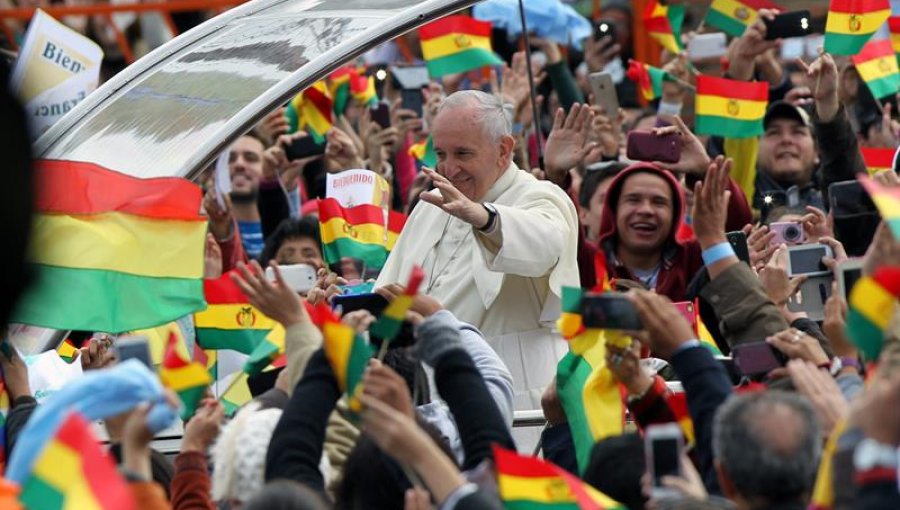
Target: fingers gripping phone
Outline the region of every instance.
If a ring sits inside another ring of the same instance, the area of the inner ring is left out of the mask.
[[[673,494],[673,490],[665,487],[662,482],[662,478],[666,476],[682,476],[681,458],[684,447],[682,430],[677,424],[673,423],[649,425],[645,431],[645,450],[646,464],[651,478],[652,494],[654,498],[665,497]]]
[[[610,73],[602,72],[589,74],[589,82],[593,98],[593,105],[602,107],[604,113],[611,121],[617,118],[619,107],[619,102],[614,82]]]
[[[747,236],[741,231],[726,232],[726,239],[732,247],[738,259],[751,266],[751,262],[747,240]]]
[[[316,155],[321,155],[325,153],[326,145],[317,143],[312,136],[304,136],[294,140],[284,148],[286,158],[291,161]]]
[[[691,60],[694,61],[712,58],[718,58],[724,56],[727,52],[727,41],[726,34],[722,32],[713,32],[715,33],[697,34],[688,42],[687,48],[687,52]]]
[[[306,264],[294,264],[292,265],[280,265],[279,269],[287,286],[296,292],[304,294],[313,288],[316,284],[317,276],[315,268]],[[275,277],[274,270],[270,267],[266,267],[266,278],[271,281],[275,281]]]
[[[617,38],[615,23],[612,19],[600,19],[594,23],[594,29],[593,36],[595,41],[599,41],[605,37],[609,37],[614,43]]]
[[[824,265],[822,261],[823,257],[833,257],[833,253],[831,249],[828,245],[820,244],[811,244],[807,245],[793,246],[788,247],[788,275],[792,277],[800,275],[813,276],[823,276],[831,274],[830,269]]]
[[[799,10],[776,15],[773,19],[763,19],[766,29],[765,40],[785,39],[795,37],[804,37],[810,34],[812,30],[812,18],[809,10]]]
[[[786,364],[787,360],[784,354],[771,345],[765,342],[755,342],[751,343],[741,344],[732,347],[732,357],[735,365],[742,374],[748,377],[754,377],[763,375]]]
[[[391,124],[390,108],[388,104],[384,102],[380,102],[371,108],[371,119],[383,129],[389,128]]]
[[[669,163],[676,163],[680,160],[682,145],[681,135],[675,133],[671,133],[659,135],[651,131],[634,130],[628,133],[626,144],[626,154],[629,159],[640,161],[657,161]]]

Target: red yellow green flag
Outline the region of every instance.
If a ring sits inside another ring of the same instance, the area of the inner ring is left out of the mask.
[[[722,30],[733,37],[741,37],[747,27],[756,21],[759,9],[782,10],[779,6],[767,0],[713,0],[705,18],[706,23]]]
[[[72,343],[69,339],[65,339],[59,346],[57,349],[57,352],[61,358],[67,363],[71,363],[78,357],[79,351]]]
[[[173,332],[169,337],[167,348],[160,369],[160,378],[164,386],[176,392],[183,403],[182,414],[182,419],[188,420],[194,413],[208,386],[212,380],[204,364],[187,360],[177,351],[178,339]]]
[[[663,80],[671,80],[671,76],[666,72],[659,68],[633,60],[629,60],[628,70],[626,72],[626,76],[637,84],[640,92],[647,101],[651,101],[663,95]]]
[[[462,15],[452,15],[425,25],[419,31],[423,56],[430,75],[435,78],[450,74],[461,73],[487,66],[502,65],[502,60],[493,52],[491,42],[491,23]]]
[[[864,161],[868,174],[871,175],[886,170],[893,170],[893,161],[896,149],[860,147],[860,151]]]
[[[860,52],[851,58],[860,76],[866,83],[875,98],[881,98],[894,95],[900,90],[900,69],[893,49],[889,40],[882,40],[868,42]]]
[[[319,143],[324,143],[325,136],[333,124],[333,102],[325,81],[319,81],[294,97],[287,106],[285,114],[288,120],[291,133],[301,130],[305,131]]]
[[[249,388],[248,379],[249,377],[247,373],[242,370],[234,373],[225,391],[219,398],[225,409],[225,413],[229,416],[233,416],[240,407],[254,399]]]
[[[900,188],[889,188],[881,185],[868,176],[860,175],[858,178],[863,186],[867,191],[884,221],[889,227],[895,239],[900,239]]]
[[[697,77],[696,116],[696,134],[723,136],[727,138],[744,138],[760,136],[763,132],[763,120],[768,104],[768,84],[764,82],[745,82],[701,75]]]
[[[329,76],[329,88],[333,103],[333,110],[335,115],[343,115],[348,103],[351,98],[357,101],[357,105],[369,107],[378,101],[373,77],[367,76],[358,68],[347,66],[339,69]]]
[[[326,262],[330,265],[338,263],[344,258],[352,258],[362,260],[368,269],[380,269],[384,263],[406,221],[406,215],[393,211],[386,212],[380,206],[365,204],[345,209],[335,198],[319,199],[320,229]]]
[[[534,457],[522,456],[515,452],[494,446],[494,457],[499,495],[507,510],[600,510],[625,509],[626,507],[590,486],[580,479],[550,462]]]
[[[407,283],[402,294],[394,299],[384,310],[379,318],[370,328],[369,332],[385,341],[390,341],[394,339],[400,331],[407,312],[411,307],[414,299],[424,278],[424,273],[420,266],[414,266],[412,270]]]
[[[896,54],[899,64],[900,62],[900,16],[891,16],[888,20],[890,35],[891,44],[895,54]]]
[[[837,55],[856,55],[888,18],[891,14],[889,0],[831,0],[827,17],[824,47],[825,51]]]
[[[112,171],[95,164],[81,162],[41,160],[34,167],[37,190],[31,242],[30,261],[36,271],[36,278],[17,305],[10,321],[64,330],[82,330],[118,333],[162,324],[203,308],[202,279],[207,218],[200,215],[201,189],[188,180],[177,178],[142,179]]]
[[[900,267],[881,267],[871,276],[864,276],[859,279],[851,292],[846,327],[847,335],[869,361],[876,361],[880,352],[887,328],[893,316],[897,299],[900,294]]]
[[[341,322],[326,305],[320,305],[311,316],[315,317],[314,321],[320,325],[323,335],[323,348],[341,391],[347,394],[349,408],[356,413],[361,409],[361,405],[356,396],[357,391],[362,389],[360,385],[365,368],[373,353],[372,347],[351,327]]]
[[[286,332],[279,323],[264,339],[254,350],[244,364],[243,369],[249,376],[253,376],[261,372],[273,363],[276,359],[285,354],[285,338]]]
[[[436,167],[437,163],[437,157],[433,145],[433,139],[430,134],[426,139],[410,146],[407,152],[424,166],[432,169]]]
[[[198,343],[205,349],[230,349],[249,355],[276,326],[277,322],[263,314],[250,304],[246,296],[231,278],[231,271],[216,279],[208,279],[203,282],[208,308],[195,314],[194,319]]]
[[[62,423],[54,436],[45,446],[34,462],[31,473],[23,484],[19,500],[29,509],[52,510],[131,510],[135,508],[135,502],[131,491],[110,456],[104,451],[91,431],[89,423],[78,413],[71,413]]]
[[[643,21],[648,34],[659,42],[665,49],[674,54],[680,53],[682,47],[680,39],[685,10],[684,5],[663,5],[657,0],[649,0],[644,13]]]

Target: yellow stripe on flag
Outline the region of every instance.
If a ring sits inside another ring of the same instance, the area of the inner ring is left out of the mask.
[[[451,55],[467,50],[475,48],[481,48],[492,52],[491,40],[487,37],[458,33],[451,33],[435,38],[422,41],[422,49],[424,60],[431,60]]]
[[[857,70],[864,81],[868,82],[900,73],[895,55],[890,55],[867,61],[856,65]]]
[[[855,285],[852,293],[850,306],[861,314],[880,329],[886,330],[892,317],[896,300],[892,295],[874,280],[870,278],[861,278]],[[863,296],[866,298],[854,300],[853,296]]]
[[[75,473],[84,474],[84,469],[81,454],[52,438],[44,448],[33,468],[32,475],[65,495],[65,505],[62,510],[102,510],[92,491],[90,486],[84,478],[76,479],[71,478]]]
[[[741,24],[749,25],[754,23],[758,15],[758,11],[743,3],[735,0],[713,0],[711,8],[723,15],[728,17]]]
[[[656,39],[662,47],[670,52],[674,53],[678,53],[680,50],[679,45],[673,34],[664,33],[658,32],[650,32],[650,35]]]
[[[104,213],[91,215],[78,215],[38,214],[33,221],[31,259],[35,263],[59,267],[116,271],[141,276],[181,278],[202,278],[204,261],[203,250],[207,227],[205,221],[183,221],[150,219],[123,213]]]
[[[900,34],[891,34],[891,36],[890,36],[893,49],[894,49],[895,53],[900,53]]]
[[[829,12],[827,17],[826,32],[850,35],[863,35],[873,33],[881,27],[881,26],[890,15],[890,9],[886,10],[870,12],[863,14],[853,14],[838,12]]]
[[[189,388],[208,385],[211,381],[209,374],[205,367],[197,363],[190,362],[189,364],[183,367],[175,368],[161,368],[160,373],[160,378],[165,386],[177,392]]]
[[[696,99],[696,115],[709,115],[713,116],[726,117],[739,120],[757,120],[763,118],[767,107],[767,101],[755,101],[708,95],[698,95]]]
[[[526,501],[538,503],[557,503],[576,502],[575,497],[568,485],[561,477],[521,477],[498,473],[498,488],[503,501]]]
[[[406,313],[412,305],[414,296],[403,294],[396,297],[388,306],[383,313],[384,316],[389,317],[398,321],[404,321]]]
[[[194,315],[195,328],[211,328],[227,330],[269,330],[275,328],[277,322],[261,313],[249,304],[217,304],[208,305],[207,309]]]
[[[337,217],[329,220],[325,223],[321,225],[322,243],[329,244],[340,238],[348,238],[361,243],[385,246],[389,249],[393,247],[399,235],[398,233],[394,233],[386,230],[384,226],[371,223],[356,225],[352,225],[342,218]],[[385,240],[385,234],[387,231],[387,240]]]
[[[191,357],[187,350],[185,339],[180,327],[174,322],[157,327],[133,331],[132,334],[138,336],[143,336],[147,338],[150,349],[152,363],[159,366],[162,362],[170,333],[175,333],[177,340],[176,347],[176,351],[182,359],[190,359]]]
[[[335,371],[335,377],[341,386],[346,383],[347,365],[353,345],[354,334],[354,330],[350,327],[343,324],[331,322],[326,322],[323,327],[324,341],[329,344],[326,353]]]
[[[880,194],[872,194],[871,198],[882,217],[886,220],[900,218],[900,203],[891,197]]]

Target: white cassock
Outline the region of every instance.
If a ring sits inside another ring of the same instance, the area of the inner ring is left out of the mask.
[[[567,350],[567,345],[552,329],[560,313],[560,296],[562,286],[580,286],[576,255],[578,222],[574,204],[562,190],[550,182],[538,180],[512,163],[481,201],[493,203],[499,216],[490,234],[481,233],[471,225],[430,204],[420,202],[411,214],[376,283],[376,287],[394,283],[404,284],[415,264],[423,267],[425,278],[420,291],[437,299],[461,321],[477,326],[507,365],[513,377],[515,410],[540,409],[540,396],[555,374],[557,363]]]

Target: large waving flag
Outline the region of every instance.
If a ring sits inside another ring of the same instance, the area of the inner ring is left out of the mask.
[[[706,23],[722,30],[733,37],[738,37],[742,36],[747,27],[756,21],[759,9],[782,10],[779,6],[767,0],[713,0],[705,18]]]
[[[378,206],[370,204],[364,204],[344,209],[335,198],[319,199],[320,229],[326,262],[330,265],[338,263],[343,258],[355,258],[363,261],[368,269],[380,269],[384,264],[402,229],[406,219],[405,215],[392,211],[387,211],[387,223],[385,219],[385,210]]]
[[[763,132],[763,120],[768,104],[768,84],[764,82],[746,82],[706,76],[697,76],[696,114],[696,134],[716,135],[728,138],[744,138],[760,136]]]
[[[891,13],[889,0],[831,0],[827,18],[824,46],[824,51],[837,55],[856,55],[889,17]]]
[[[319,81],[294,97],[287,106],[285,114],[289,123],[289,129],[292,133],[301,130],[305,131],[319,143],[323,143],[326,135],[333,125],[333,102],[325,81]]]
[[[435,78],[449,74],[462,73],[488,66],[502,65],[503,61],[493,52],[491,42],[491,23],[462,15],[452,15],[425,25],[419,31],[423,56],[430,75]]]
[[[860,147],[859,149],[863,158],[868,174],[872,175],[879,172],[887,170],[893,171],[893,161],[896,150],[888,148],[880,148]]]
[[[64,330],[85,330],[118,333],[162,324],[204,308],[202,282],[207,219],[199,214],[202,195],[199,187],[182,178],[141,179],[112,171],[91,163],[42,160],[34,166],[37,189],[30,255],[37,277],[18,304],[10,321]]]
[[[498,491],[506,509],[513,510],[599,510],[625,509],[626,507],[590,486],[582,480],[550,462],[534,457],[529,457],[495,446],[493,454],[496,466]]]
[[[251,305],[246,296],[232,280],[229,272],[216,279],[204,280],[203,285],[208,306],[205,310],[195,314],[194,318],[198,343],[205,349],[229,349],[248,354],[252,353],[268,334],[278,325],[276,321],[264,315]]]
[[[196,410],[208,386],[213,381],[204,364],[190,361],[177,352],[178,338],[173,332],[170,336],[159,374],[163,385],[175,392],[179,397],[183,405],[181,416],[184,420],[190,419]]]
[[[900,295],[900,267],[882,267],[877,269],[872,276],[864,276],[857,281],[852,290],[849,301],[849,309],[846,324],[847,335],[864,355],[867,361],[875,361],[880,353],[886,330],[893,317],[897,299]]]
[[[684,5],[663,5],[657,0],[649,0],[643,16],[644,25],[649,35],[658,41],[665,49],[674,54],[680,53],[682,49],[680,38],[685,11]]]
[[[860,52],[851,58],[860,76],[866,83],[875,98],[882,98],[892,96],[900,90],[900,69],[890,40],[881,40],[867,43]]]
[[[54,436],[45,446],[34,462],[30,474],[23,483],[20,500],[28,509],[59,510],[89,509],[94,510],[130,510],[135,508],[135,502],[130,489],[118,471],[112,458],[103,450],[91,431],[89,423],[79,414],[73,412],[64,420]]]
[[[894,51],[897,57],[899,64],[900,62],[900,16],[891,16],[888,20],[890,35],[891,44]]]

